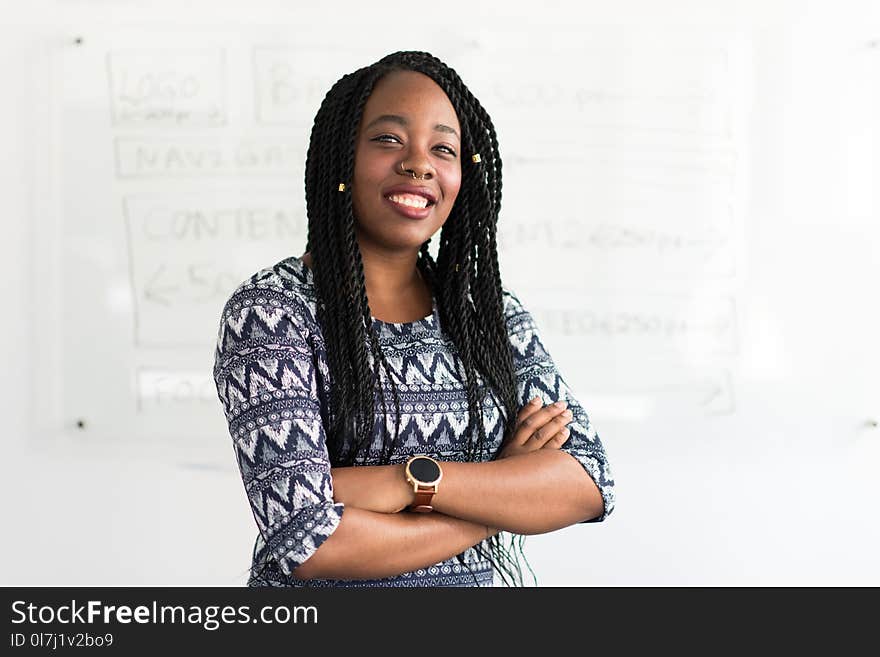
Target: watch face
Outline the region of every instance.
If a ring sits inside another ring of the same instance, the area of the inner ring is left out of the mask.
[[[409,470],[411,474],[417,481],[425,483],[430,483],[435,481],[439,478],[441,473],[438,465],[431,459],[423,457],[419,457],[410,462],[409,466]]]

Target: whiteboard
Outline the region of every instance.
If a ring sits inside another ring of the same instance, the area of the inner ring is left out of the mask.
[[[304,164],[311,123],[324,94],[338,77],[385,54],[375,49],[312,45],[300,35],[280,42],[271,34],[123,31],[86,36],[63,52],[58,90],[59,158],[62,172],[62,300],[79,320],[65,327],[62,369],[63,422],[68,429],[114,440],[214,441],[223,428],[211,375],[212,353],[221,305],[240,281],[260,268],[305,251]],[[696,414],[733,412],[736,402],[730,370],[736,359],[737,266],[746,157],[741,127],[748,98],[748,44],[730,34],[723,40],[703,34],[670,42],[624,31],[582,31],[537,52],[524,46],[526,34],[466,35],[446,54],[496,120],[504,165],[504,204],[498,230],[503,281],[528,304],[575,386],[587,392],[593,376],[580,378],[580,371],[600,372],[603,386],[589,406],[611,414],[649,413],[653,403]],[[685,365],[673,381],[663,363],[645,368],[646,358]],[[551,116],[553,122],[536,130],[536,117]],[[552,73],[522,78],[522,70]]]

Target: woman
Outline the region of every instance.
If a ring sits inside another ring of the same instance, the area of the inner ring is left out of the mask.
[[[492,120],[453,70],[426,52],[397,52],[341,78],[326,95],[314,121],[306,164],[307,252],[255,273],[232,294],[223,311],[213,372],[258,530],[248,586],[461,586],[523,583],[520,561],[523,536],[605,519],[614,507],[613,481],[603,446],[542,345],[533,320],[512,292],[501,286],[496,247],[496,227],[501,198],[501,161]],[[442,228],[436,263],[429,252],[429,239]]]

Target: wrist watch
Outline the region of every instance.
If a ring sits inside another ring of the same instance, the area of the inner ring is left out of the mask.
[[[423,455],[417,455],[412,457],[406,462],[405,471],[406,480],[413,488],[415,495],[415,501],[408,507],[410,511],[420,512],[430,512],[434,509],[431,504],[432,499],[438,488],[438,483],[442,477],[442,470],[438,461]]]

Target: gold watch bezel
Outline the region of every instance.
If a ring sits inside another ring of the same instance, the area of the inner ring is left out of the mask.
[[[424,455],[414,455],[407,460],[405,467],[405,474],[407,482],[413,485],[415,493],[425,488],[423,487],[433,487],[436,493],[438,483],[442,480],[443,474],[442,464],[437,460],[431,457]],[[438,477],[434,480],[430,481],[424,481],[417,479],[410,470],[410,464],[417,459],[427,459],[431,461],[437,466],[439,473]]]

